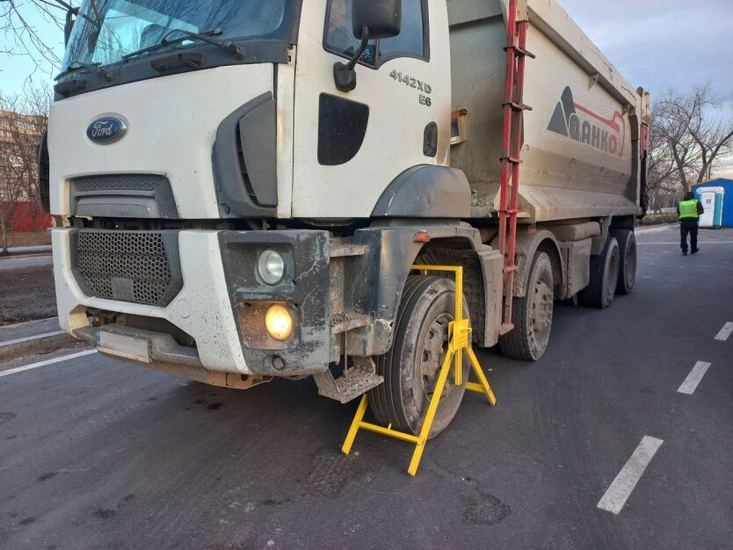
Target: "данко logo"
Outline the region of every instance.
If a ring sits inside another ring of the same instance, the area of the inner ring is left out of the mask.
[[[104,145],[113,143],[121,139],[125,134],[127,130],[127,124],[123,119],[116,117],[103,117],[95,120],[88,126],[86,133],[88,138],[93,142]]]
[[[549,124],[548,130],[585,144],[618,157],[622,157],[625,134],[625,123],[622,113],[615,111],[609,120],[601,116],[574,101],[571,87],[566,87],[554,111]]]

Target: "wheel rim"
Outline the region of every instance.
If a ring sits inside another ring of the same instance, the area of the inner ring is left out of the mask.
[[[444,359],[448,350],[449,338],[449,324],[453,320],[453,316],[447,313],[441,313],[432,323],[423,341],[420,370],[422,390],[426,403],[431,401]],[[455,386],[447,383],[441,395],[441,403],[449,396]],[[448,378],[451,379],[451,373]]]
[[[553,308],[553,292],[551,287],[544,280],[540,278],[535,283],[531,289],[530,307],[531,311],[529,337],[532,345],[535,350],[543,350],[548,340],[552,322]]]

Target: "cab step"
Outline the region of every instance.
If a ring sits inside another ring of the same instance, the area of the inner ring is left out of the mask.
[[[376,366],[372,358],[353,358],[354,366],[346,369],[341,377],[334,379],[330,370],[313,375],[318,388],[319,395],[333,399],[343,404],[347,403],[384,382],[384,378],[376,374]]]
[[[338,334],[371,324],[372,318],[368,315],[356,313],[340,313],[332,316],[331,321],[331,334]]]
[[[365,255],[367,249],[366,245],[344,243],[335,240],[331,242],[330,249],[330,258],[360,256]]]

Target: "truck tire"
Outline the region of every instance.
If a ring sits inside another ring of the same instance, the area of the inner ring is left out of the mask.
[[[552,266],[549,256],[544,252],[538,251],[534,256],[527,283],[527,289],[524,297],[515,297],[512,306],[512,322],[515,329],[499,337],[500,349],[505,356],[515,359],[530,361],[537,361],[543,356],[547,348],[551,330],[554,305],[554,286]]]
[[[444,277],[428,276],[410,276],[405,285],[395,324],[395,332],[392,347],[387,353],[377,358],[377,373],[384,377],[384,382],[369,392],[370,407],[377,421],[385,425],[391,424],[395,429],[416,435],[420,432],[448,345],[448,325],[454,318],[455,285],[453,281]],[[462,386],[454,385],[454,368],[450,372],[430,433],[431,439],[447,427],[455,416],[463,398],[468,377],[469,361],[464,352]],[[463,318],[468,318],[468,310],[464,302]]]
[[[635,285],[637,258],[637,251],[635,235],[632,230],[617,230],[612,233],[618,242],[620,255],[619,262],[619,275],[616,290],[617,294],[626,295],[631,293]]]
[[[581,299],[584,305],[600,309],[608,307],[613,300],[618,282],[620,257],[618,243],[615,237],[609,236],[601,254],[590,258],[590,280],[588,286],[581,291]]]

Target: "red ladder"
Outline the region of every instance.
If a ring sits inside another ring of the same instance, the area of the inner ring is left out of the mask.
[[[506,73],[504,103],[504,119],[502,141],[499,217],[499,242],[504,259],[503,276],[503,302],[501,334],[508,332],[514,328],[512,321],[512,311],[514,275],[517,269],[516,262],[516,238],[518,207],[518,193],[520,181],[520,158],[522,143],[522,132],[523,112],[532,108],[523,103],[525,64],[526,57],[536,57],[525,49],[528,20],[518,20],[518,0],[510,0],[507,19]]]

